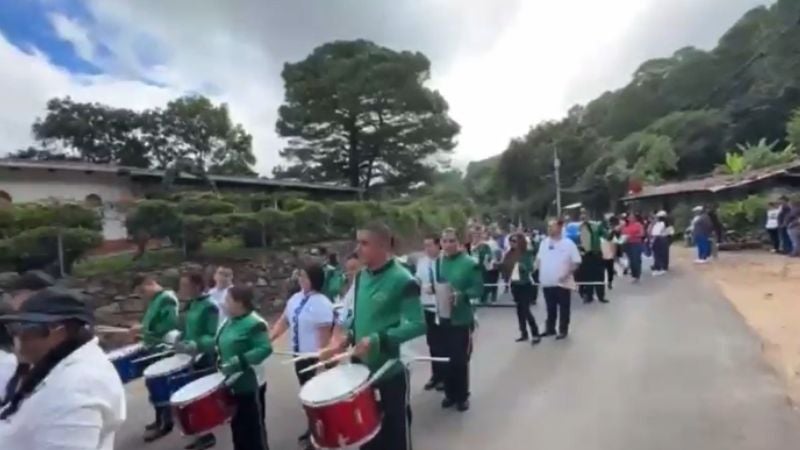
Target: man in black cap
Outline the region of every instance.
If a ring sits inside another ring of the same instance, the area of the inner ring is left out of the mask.
[[[12,309],[18,309],[23,302],[35,293],[43,289],[53,286],[56,282],[51,276],[44,272],[39,270],[32,270],[24,273],[12,282],[10,291],[11,295],[10,305]]]
[[[124,389],[115,369],[93,335],[92,328],[94,317],[89,307],[75,293],[55,288],[48,288],[34,294],[24,301],[17,310],[0,318],[0,322],[13,337],[20,361],[30,365],[30,370],[24,376],[6,403],[0,409],[0,440],[11,449],[35,449],[40,450],[63,449],[106,450],[113,448],[114,436],[125,420],[126,409]]]

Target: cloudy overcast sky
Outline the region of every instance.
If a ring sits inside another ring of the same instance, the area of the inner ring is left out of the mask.
[[[275,114],[283,95],[280,73],[283,62],[303,59],[316,45],[335,39],[366,38],[396,49],[422,50],[433,62],[433,84],[450,102],[452,115],[463,127],[454,159],[458,165],[502,152],[510,138],[524,133],[530,125],[543,120],[558,118],[572,105],[623,85],[643,59],[670,54],[686,44],[708,48],[747,10],[770,0],[215,0],[0,0],[0,155],[31,144],[30,123],[43,112],[45,102],[53,96],[70,95],[79,101],[94,101],[138,109],[165,104],[170,99],[186,93],[202,93],[229,104],[233,117],[253,134],[259,171],[266,174],[277,162],[281,141],[274,133]]]

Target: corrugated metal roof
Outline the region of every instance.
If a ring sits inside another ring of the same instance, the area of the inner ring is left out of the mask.
[[[698,179],[663,184],[652,186],[644,186],[641,192],[623,197],[622,201],[627,201],[692,192],[707,192],[712,193],[743,186],[757,182],[777,176],[785,175],[791,170],[800,168],[800,161],[794,161],[789,163],[751,171],[738,175],[716,175]]]
[[[36,170],[70,171],[107,173],[137,177],[163,178],[165,171],[161,170],[155,170],[124,166],[97,164],[78,162],[31,161],[25,160],[0,159],[0,168],[14,169],[19,170],[23,169]],[[280,180],[252,177],[243,177],[216,175],[209,177],[216,182],[253,186],[268,186],[272,187],[322,190],[359,193],[363,190],[359,188],[321,183],[310,183],[287,180]],[[181,173],[180,180],[199,180],[195,176]]]

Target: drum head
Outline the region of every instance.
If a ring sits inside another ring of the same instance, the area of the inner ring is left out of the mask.
[[[354,392],[368,379],[370,374],[369,370],[366,366],[359,364],[346,364],[335,367],[316,376],[310,380],[301,388],[300,395],[301,403],[313,405],[330,401],[345,397]]]
[[[178,354],[158,361],[148,366],[143,373],[145,377],[156,377],[168,374],[173,373],[186,367],[190,364],[192,358],[188,355],[182,354]]]
[[[140,343],[135,344],[131,344],[111,351],[108,354],[109,359],[113,360],[131,355],[141,351],[144,349],[144,345]]]
[[[176,404],[184,403],[202,397],[217,388],[224,381],[225,377],[219,373],[214,373],[198,379],[182,387],[171,396],[170,401],[171,403]]]

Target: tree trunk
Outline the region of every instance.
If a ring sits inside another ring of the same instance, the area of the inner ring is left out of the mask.
[[[360,172],[359,170],[360,160],[358,152],[359,136],[359,130],[356,125],[356,120],[355,116],[350,116],[345,127],[348,133],[348,176],[350,187],[360,187]]]

